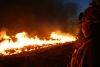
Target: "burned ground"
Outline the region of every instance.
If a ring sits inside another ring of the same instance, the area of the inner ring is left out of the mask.
[[[0,56],[0,67],[68,67],[70,61],[71,55],[73,51],[73,43],[69,43],[67,44],[59,45],[43,49],[42,49],[32,52],[19,54],[17,55],[7,56],[3,57],[5,56]]]

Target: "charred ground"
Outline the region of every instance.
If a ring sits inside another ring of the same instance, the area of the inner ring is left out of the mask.
[[[62,45],[59,44],[58,46],[54,46],[47,48],[41,49],[36,51],[25,53],[24,52],[20,54],[16,55],[8,56],[0,56],[0,67],[14,67],[12,66],[17,67],[64,67],[68,66],[71,58],[71,55],[74,49],[73,48],[73,43],[69,43],[65,44],[60,44]]]

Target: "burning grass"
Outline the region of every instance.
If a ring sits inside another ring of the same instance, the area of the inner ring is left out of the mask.
[[[14,36],[8,36],[5,31],[4,31],[0,33],[0,55],[4,55],[3,56],[16,54],[24,52],[27,52],[40,49],[56,45],[61,44],[68,42],[71,42],[76,40],[76,37],[70,34],[62,34],[54,32],[51,33],[49,38],[48,40],[45,36],[45,39],[40,39],[38,36],[28,37],[28,34],[25,32],[18,33]]]

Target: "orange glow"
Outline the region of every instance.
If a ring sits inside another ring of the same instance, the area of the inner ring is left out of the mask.
[[[49,40],[45,39],[40,39],[40,38],[36,36],[32,37],[28,37],[27,33],[25,32],[18,33],[14,36],[10,36],[6,35],[6,31],[5,33],[4,31],[0,33],[0,55],[5,55],[3,56],[7,55],[11,55],[20,53],[24,51],[30,51],[42,48],[48,47],[52,45],[57,45],[55,44],[62,43],[71,42],[76,40],[75,36],[74,36],[67,34],[57,34],[56,32],[52,32]],[[15,40],[16,41],[13,40],[14,38]]]

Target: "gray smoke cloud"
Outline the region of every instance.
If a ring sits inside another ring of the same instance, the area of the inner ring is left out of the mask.
[[[6,28],[6,29],[9,34],[13,34],[17,32],[23,31],[27,31],[28,33],[32,33],[40,35],[43,34],[41,35],[46,35],[51,32],[57,30],[59,30],[65,32],[70,32],[72,33],[77,30],[77,22],[76,18],[74,19],[70,19],[76,16],[78,12],[79,8],[80,7],[76,4],[71,2],[67,3],[64,6],[63,4],[64,0],[4,0],[0,2],[0,29],[5,28]]]

